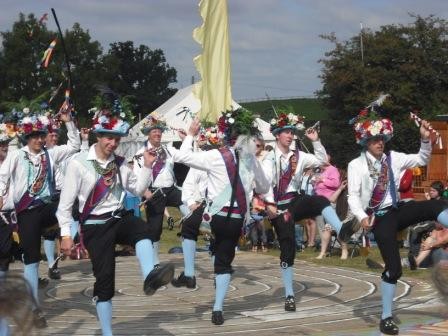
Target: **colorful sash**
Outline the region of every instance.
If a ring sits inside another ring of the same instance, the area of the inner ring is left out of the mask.
[[[232,183],[232,196],[234,193],[239,209],[240,213],[244,219],[246,215],[247,209],[246,194],[239,174],[236,170],[236,166],[232,152],[226,147],[224,147],[219,149],[225,164],[230,182]],[[231,210],[234,204],[230,204],[230,208]],[[231,201],[232,203],[233,197],[231,197]]]
[[[165,166],[166,160],[166,154],[165,150],[162,149],[162,150],[156,161],[153,166],[152,169],[153,182],[154,182],[161,171]]]
[[[390,154],[388,154],[385,160],[381,163],[381,169],[375,186],[372,192],[368,207],[366,211],[369,216],[378,211],[385,198],[387,194],[388,189],[390,189],[394,207],[396,204],[396,195],[394,196],[395,191],[392,171],[391,168]],[[390,188],[388,188],[388,183],[389,185]]]
[[[299,151],[297,150],[290,158],[288,167],[286,171],[282,171],[280,168],[280,177],[278,183],[278,185],[274,187],[274,198],[276,203],[280,201],[291,199],[294,197],[294,193],[285,193],[296,171],[299,155]]]
[[[85,203],[79,219],[80,224],[82,224],[86,221],[93,210],[101,201],[107,194],[109,190],[110,184],[106,182],[105,176],[101,175],[97,181],[95,185],[91,191]],[[124,157],[118,156],[116,155],[114,161],[116,165],[116,170],[112,171],[113,179],[118,174],[121,182],[121,176],[119,170],[121,165],[124,161]],[[121,185],[122,189],[124,187]]]
[[[52,176],[52,171],[48,151],[44,148],[45,157],[44,155],[41,159],[40,171],[39,169],[38,174],[32,183],[25,192],[20,199],[18,203],[15,204],[16,213],[18,214],[24,210],[28,208],[38,201],[36,197],[43,189],[45,185],[45,180],[47,180],[51,196],[55,189],[52,190],[52,185],[54,188],[54,184]],[[29,161],[28,153],[24,152],[25,154],[25,158]],[[40,203],[44,203],[41,200]]]

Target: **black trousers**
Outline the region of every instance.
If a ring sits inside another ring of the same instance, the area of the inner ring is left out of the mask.
[[[201,204],[198,208],[193,211],[189,216],[182,221],[181,234],[181,236],[185,239],[187,239],[197,241],[197,240],[199,233],[199,228],[202,221],[202,216],[204,212],[205,206],[204,204]]]
[[[173,186],[168,188],[163,188],[156,192],[153,191],[153,196],[150,201],[147,202],[145,207],[147,220],[152,242],[159,242],[162,232],[163,221],[164,211],[165,207],[170,206],[177,207],[182,204],[181,195],[181,191],[177,187]]]
[[[322,196],[298,195],[288,204],[277,205],[279,210],[288,210],[288,213],[280,215],[277,217],[270,220],[275,230],[280,247],[280,264],[283,269],[294,265],[294,261],[296,253],[295,228],[295,222],[303,219],[316,217],[316,216],[320,215],[323,209],[330,205],[328,199]]]
[[[131,212],[126,212],[122,218],[113,218],[102,224],[96,224],[82,225],[82,229],[84,243],[89,253],[95,278],[94,290],[93,295],[100,301],[107,301],[114,296],[115,286],[115,244],[122,244],[134,246],[139,241],[143,239],[150,239],[148,229],[146,223],[141,219],[132,215]]]
[[[0,216],[0,271],[8,271],[10,262],[12,255],[13,242],[12,231],[12,227],[9,223],[10,219],[10,212],[2,212],[2,216]],[[3,216],[4,216],[7,221],[3,220]]]
[[[23,251],[25,265],[35,263],[40,261],[41,257],[40,248],[41,250],[41,237],[47,228],[53,226],[57,221],[55,215],[57,208],[57,203],[48,203],[50,204],[45,204],[32,209],[28,209],[24,210],[17,215],[18,228],[18,232],[20,239],[20,246]]]
[[[399,252],[399,247],[396,236],[397,232],[417,223],[430,220],[436,220],[439,214],[444,210],[448,208],[448,203],[442,200],[430,200],[428,201],[411,201],[404,203],[395,209],[392,209],[382,216],[376,216],[373,229],[374,236],[385,264],[385,270],[382,275],[382,279],[387,282],[395,285],[402,274],[401,258]]]
[[[221,274],[234,273],[231,265],[235,256],[235,249],[238,243],[239,238],[241,235],[243,223],[243,219],[239,218],[235,218],[217,215],[212,216],[211,227],[215,239],[212,249],[212,253],[215,257],[214,266],[214,270],[215,274]]]

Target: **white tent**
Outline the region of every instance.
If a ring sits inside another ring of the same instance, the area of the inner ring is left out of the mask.
[[[170,129],[163,133],[162,141],[165,143],[180,141],[176,129],[187,129],[196,113],[198,112],[201,106],[200,100],[195,97],[192,91],[193,85],[180,89],[168,100],[154,111],[165,120]],[[128,136],[123,138],[116,152],[120,155],[124,156],[128,158],[133,156],[143,145],[147,137],[140,132],[143,120],[131,128]],[[270,142],[274,139],[269,130],[269,124],[261,119],[257,118],[257,124],[265,140]],[[239,104],[233,101],[232,105],[233,109],[240,108]]]

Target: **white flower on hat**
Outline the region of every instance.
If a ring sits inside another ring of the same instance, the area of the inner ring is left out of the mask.
[[[233,124],[235,122],[234,118],[229,118],[228,121],[229,124]]]
[[[24,117],[22,120],[22,124],[25,124],[32,123],[32,119],[29,117]]]
[[[232,117],[231,116],[231,113],[227,113],[226,116],[228,118]]]
[[[270,124],[272,125],[276,125],[277,121],[277,120],[273,118],[272,120],[271,118]]]
[[[29,114],[30,113],[30,109],[27,107],[26,106],[23,110],[24,115],[25,114]]]
[[[125,116],[126,116],[124,112],[121,112],[120,115],[121,118],[125,118]]]
[[[49,125],[50,122],[47,116],[42,116],[42,115],[38,117],[38,120],[44,125]]]

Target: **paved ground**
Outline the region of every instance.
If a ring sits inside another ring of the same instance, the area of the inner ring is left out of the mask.
[[[294,313],[286,313],[283,309],[283,292],[277,258],[259,254],[240,252],[235,259],[235,271],[224,308],[225,324],[219,327],[211,324],[210,317],[214,292],[210,261],[206,253],[198,253],[198,283],[196,289],[178,289],[171,286],[161,289],[152,297],[144,296],[136,257],[121,257],[117,259],[116,294],[113,301],[114,306],[113,317],[114,335],[272,335],[381,335],[377,330],[380,301],[378,290],[379,277],[375,274],[340,268],[318,266],[296,261],[295,290],[299,309]],[[94,279],[91,273],[89,261],[65,261],[60,263],[63,280],[53,282],[43,291],[41,298],[50,326],[40,334],[45,335],[100,335],[91,298]],[[438,301],[436,293],[429,284],[411,279],[402,279],[397,287],[395,312],[401,321],[401,335],[448,335],[448,308]],[[179,270],[182,266],[182,255],[162,255],[162,261],[173,261]],[[12,268],[18,271],[23,267],[15,263]],[[45,265],[40,266],[43,275]]]

